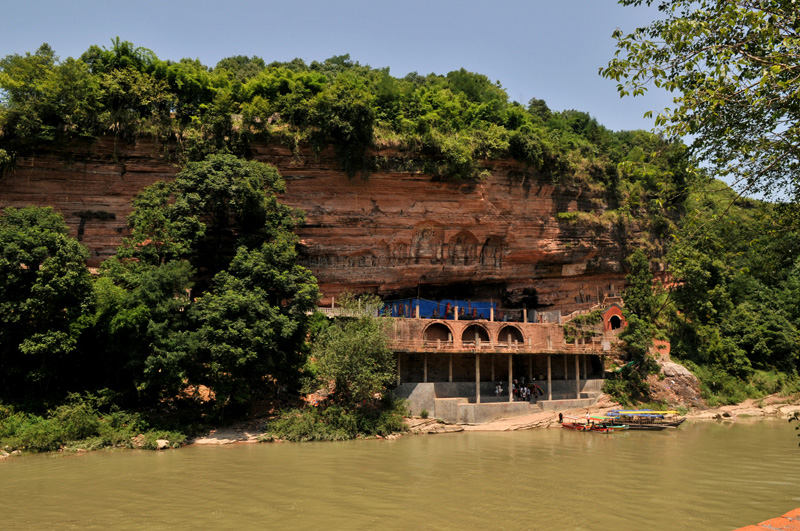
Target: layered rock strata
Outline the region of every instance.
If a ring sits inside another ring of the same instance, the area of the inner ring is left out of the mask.
[[[428,174],[398,171],[374,171],[367,179],[346,177],[331,150],[303,157],[275,143],[252,145],[254,159],[276,165],[286,180],[288,189],[282,201],[305,211],[307,224],[297,230],[302,261],[319,279],[324,305],[344,291],[376,293],[386,298],[409,296],[494,299],[509,305],[550,306],[573,311],[620,292],[624,276],[621,266],[630,234],[603,228],[590,228],[559,219],[558,213],[604,209],[601,195],[573,187],[558,187],[515,161],[487,161],[490,176],[478,183],[457,183],[438,180]],[[111,255],[127,233],[125,220],[136,192],[156,181],[172,178],[179,168],[162,145],[144,138],[133,145],[116,143],[107,137],[19,158],[15,167],[0,178],[0,206],[50,205],[63,214],[73,233],[90,249],[92,267]],[[406,155],[385,149],[377,154],[388,161]]]

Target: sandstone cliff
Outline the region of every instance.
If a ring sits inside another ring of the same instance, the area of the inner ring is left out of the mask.
[[[519,306],[552,306],[567,310],[584,307],[621,290],[624,274],[621,266],[630,234],[617,230],[585,227],[558,219],[557,213],[603,209],[602,198],[595,192],[564,186],[558,187],[515,161],[486,161],[491,176],[478,183],[442,182],[427,174],[397,171],[376,171],[366,179],[348,179],[330,151],[298,157],[281,144],[252,145],[254,158],[276,165],[288,183],[284,201],[307,212],[307,224],[298,230],[302,260],[318,277],[325,303],[343,291],[374,292],[388,298],[399,296],[490,298]],[[127,232],[125,220],[135,193],[151,183],[172,177],[179,169],[161,145],[143,138],[134,145],[115,144],[113,138],[102,138],[19,158],[15,168],[6,172],[0,181],[0,206],[50,205],[63,214],[74,234],[89,248],[93,267],[112,254]],[[399,154],[386,149],[377,155],[391,159]]]

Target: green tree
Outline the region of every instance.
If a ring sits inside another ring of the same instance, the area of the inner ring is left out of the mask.
[[[650,353],[657,330],[655,321],[659,312],[659,301],[653,286],[653,276],[650,269],[650,262],[642,249],[637,249],[628,257],[629,273],[626,277],[626,288],[622,296],[625,304],[623,311],[627,324],[618,337],[624,342],[623,349],[633,363],[626,365],[611,379],[604,383],[604,391],[613,396],[621,403],[626,404],[633,402],[647,400],[649,396],[649,386],[645,378],[657,368]]]
[[[63,392],[64,388],[71,384],[78,340],[84,327],[82,318],[90,309],[92,297],[90,276],[85,264],[88,254],[85,248],[76,240],[68,236],[68,230],[62,218],[50,208],[27,207],[22,209],[6,208],[0,218],[0,396],[19,398],[28,393],[39,394]]]
[[[396,378],[394,355],[388,346],[387,322],[372,315],[373,310],[376,314],[380,301],[367,297],[344,306],[356,316],[338,318],[332,325],[324,329],[314,341],[312,348],[318,384],[324,388],[328,388],[329,384],[333,383],[332,401],[346,409],[355,409],[365,404],[376,404]]]
[[[135,208],[128,220],[133,233],[106,269],[113,286],[104,285],[103,302],[108,344],[131,340],[130,369],[136,374],[137,390],[150,396],[170,397],[189,385],[207,385],[213,389],[219,409],[232,405],[239,405],[276,387],[295,388],[304,359],[307,315],[319,299],[316,281],[309,271],[297,264],[296,237],[291,231],[303,218],[300,212],[279,203],[275,196],[286,188],[276,168],[230,155],[212,155],[199,162],[188,163],[171,184],[159,183],[143,191],[134,202]],[[192,299],[187,293],[193,287]]]
[[[217,273],[211,288],[192,308],[192,317],[197,328],[196,339],[195,367],[201,371],[195,380],[206,384],[215,390],[219,407],[241,404],[255,397],[262,397],[270,390],[281,388],[295,389],[299,380],[299,370],[305,361],[304,346],[308,321],[307,314],[313,310],[319,297],[316,281],[310,271],[296,263],[296,236],[286,230],[256,249],[240,247],[228,270]]]
[[[650,262],[643,250],[637,248],[628,259],[630,271],[626,278],[626,286],[623,296],[625,306],[623,312],[628,324],[619,336],[625,343],[625,349],[632,360],[638,362],[643,372],[648,371],[648,353],[653,344],[654,337],[656,330],[655,322],[659,309],[659,302],[654,290],[652,273],[650,269]]]
[[[228,72],[238,81],[243,83],[256,75],[266,68],[266,64],[262,58],[257,56],[248,57],[241,55],[237,55],[221,59],[214,68],[216,70],[224,70]]]
[[[619,0],[624,5],[656,4],[664,17],[626,35],[618,29],[614,34],[619,51],[601,74],[619,82],[619,95],[640,95],[652,85],[674,93],[673,106],[656,116],[656,125],[668,134],[677,137],[691,136],[694,154],[712,167],[716,175],[734,178],[741,190],[775,196],[786,195],[795,198],[800,190],[800,164],[797,156],[800,143],[800,108],[797,104],[800,68],[800,10],[792,0]]]
[[[368,170],[366,152],[372,147],[375,116],[373,105],[373,95],[369,92],[362,79],[349,74],[342,74],[337,77],[333,84],[314,98],[309,119],[311,124],[317,128],[327,141],[332,142],[345,171],[350,177],[359,172],[364,173]]]
[[[188,313],[194,270],[186,259],[175,259],[162,263],[150,263],[133,259],[115,257],[104,262],[100,278],[93,284],[96,303],[91,337],[85,338],[81,347],[90,354],[98,388],[106,387],[122,393],[122,401],[129,403],[151,403],[163,398],[175,397],[184,389],[189,378],[191,363],[189,356],[194,347],[191,324]]]
[[[47,44],[43,44],[34,54],[10,55],[0,60],[0,88],[3,92],[0,102],[0,135],[20,149],[23,145],[49,141],[65,136],[94,135],[97,131],[100,89],[98,81],[92,76],[86,63],[70,58],[59,64],[54,52]]]

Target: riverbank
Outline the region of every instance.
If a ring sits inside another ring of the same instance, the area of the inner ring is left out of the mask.
[[[757,419],[776,419],[787,420],[796,412],[800,412],[800,396],[782,397],[776,394],[765,397],[757,400],[749,399],[739,404],[704,409],[700,408],[693,408],[684,415],[687,419],[702,421],[710,420],[717,421],[741,421]],[[529,415],[496,420],[485,424],[464,426],[464,431],[513,431],[539,428],[558,427],[557,413],[549,412],[540,412]],[[568,416],[602,415],[613,409],[619,409],[620,405],[613,401],[606,395],[602,395],[593,406],[565,411],[561,413]]]
[[[701,421],[737,422],[761,419],[774,419],[787,420],[796,412],[800,412],[800,396],[782,397],[775,394],[757,400],[749,399],[739,404],[706,409],[694,408],[686,413],[686,419]],[[488,423],[472,425],[459,425],[445,424],[433,418],[423,419],[416,416],[405,419],[409,434],[435,434],[471,431],[493,432],[502,431],[517,431],[558,427],[558,414],[553,412],[539,412],[527,415],[496,420]],[[265,419],[257,419],[211,430],[204,435],[187,440],[187,445],[220,445],[250,443],[256,443],[265,433]],[[620,406],[606,395],[602,396],[592,407],[574,409],[562,412],[566,415],[583,416],[587,414],[603,414]],[[0,460],[11,457],[13,453],[0,451]],[[397,434],[378,438],[392,440],[404,434]],[[168,445],[159,445],[160,450]],[[22,452],[14,451],[14,455]]]
[[[800,396],[782,397],[775,394],[757,400],[749,399],[739,404],[706,409],[694,408],[685,414],[686,419],[701,421],[721,421],[730,422],[760,419],[774,419],[787,420],[796,412],[800,411]],[[501,431],[517,431],[558,427],[558,414],[553,412],[538,412],[529,415],[495,420],[484,424],[468,425],[445,424],[433,418],[412,417],[405,419],[409,434],[435,434],[474,431],[492,432]],[[259,422],[211,430],[207,435],[190,440],[188,444],[207,445],[220,445],[238,443],[256,443],[264,433]],[[581,416],[588,414],[604,414],[612,409],[618,409],[620,405],[612,401],[607,395],[603,395],[592,407],[580,408],[562,412],[566,415]],[[390,436],[385,439],[392,439],[397,437]]]

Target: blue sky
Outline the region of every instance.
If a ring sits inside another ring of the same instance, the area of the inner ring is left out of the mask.
[[[485,1],[463,0],[392,1],[374,0],[260,0],[231,0],[227,2],[200,0],[145,0],[122,2],[115,0],[2,0],[3,19],[0,34],[0,56],[34,51],[44,42],[49,43],[61,58],[76,57],[93,44],[109,47],[116,36],[152,50],[162,59],[198,58],[211,67],[220,59],[232,55],[258,55],[268,62],[301,58],[309,62],[348,53],[353,60],[376,67],[389,67],[392,74],[401,77],[410,72],[443,74],[462,67],[500,81],[512,99],[525,103],[532,97],[544,99],[553,110],[576,109],[588,112],[609,129],[650,129],[653,122],[642,117],[646,109],[662,110],[670,101],[669,95],[650,93],[644,97],[619,99],[614,82],[599,77],[598,71],[614,54],[614,44],[610,34],[618,27],[625,31],[645,24],[659,13],[651,7],[620,7],[615,0],[506,0]]]

